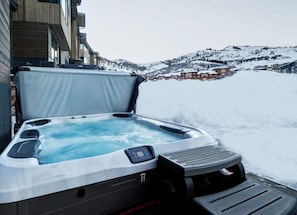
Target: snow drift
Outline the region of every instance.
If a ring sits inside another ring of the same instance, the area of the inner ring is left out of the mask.
[[[140,86],[140,92],[137,107],[137,113],[143,115],[203,129],[213,136],[222,140],[223,146],[239,153],[243,156],[243,162],[247,171],[264,176],[297,190],[297,162],[296,158],[297,144],[297,74],[283,74],[272,72],[262,72],[240,71],[234,75],[220,80],[207,81],[191,80],[176,81],[176,80],[151,81],[144,83]]]

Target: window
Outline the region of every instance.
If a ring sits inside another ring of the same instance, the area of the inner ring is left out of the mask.
[[[54,62],[58,63],[58,44],[56,40],[52,37],[51,47],[50,49],[49,60],[50,62]]]

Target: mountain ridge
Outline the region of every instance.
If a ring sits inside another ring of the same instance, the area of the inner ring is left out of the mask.
[[[157,75],[175,72],[182,72],[202,70],[208,70],[214,67],[221,66],[228,66],[236,70],[252,70],[261,67],[269,68],[292,62],[297,60],[297,46],[291,47],[279,47],[257,46],[236,46],[230,45],[221,50],[212,49],[210,48],[183,55],[178,57],[146,64],[138,64],[124,59],[120,59],[112,61],[105,58],[102,58],[100,65],[105,70],[119,71],[134,72],[143,75]]]

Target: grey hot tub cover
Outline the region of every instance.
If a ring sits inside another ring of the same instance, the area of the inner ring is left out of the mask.
[[[131,73],[115,72],[111,72],[96,70],[71,69],[35,67],[24,67],[14,76],[14,81],[16,85],[18,101],[17,108],[17,120],[22,123],[25,120],[36,118],[68,116],[117,112],[131,112],[135,110],[139,84],[144,80],[138,75]]]

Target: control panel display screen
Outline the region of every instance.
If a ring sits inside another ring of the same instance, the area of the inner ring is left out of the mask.
[[[140,151],[136,152],[138,157],[143,157],[145,155],[143,151]]]
[[[125,152],[132,164],[133,163],[138,163],[150,160],[154,158],[155,157],[154,154],[153,148],[150,146],[139,146],[141,147],[137,147],[126,149]]]

